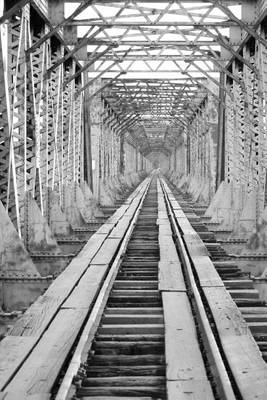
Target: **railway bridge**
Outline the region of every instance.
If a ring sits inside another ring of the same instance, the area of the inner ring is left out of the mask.
[[[0,0],[0,400],[267,400],[267,191],[266,184],[267,152],[267,0],[124,0]]]

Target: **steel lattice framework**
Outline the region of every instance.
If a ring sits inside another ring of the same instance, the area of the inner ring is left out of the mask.
[[[245,186],[244,193],[257,190],[258,215],[265,205],[266,149],[266,107],[267,101],[266,72],[266,1],[230,1],[225,0],[197,1],[176,0],[168,1],[92,1],[21,0],[6,2],[1,18],[1,61],[0,170],[1,200],[10,213],[20,233],[23,226],[23,205],[25,192],[30,190],[37,201],[43,214],[47,212],[47,188],[57,189],[63,202],[65,183],[80,183],[85,176],[93,175],[90,156],[86,155],[88,144],[84,131],[89,125],[93,136],[100,132],[96,147],[92,141],[91,150],[99,155],[100,165],[95,177],[95,182],[100,177],[107,179],[111,173],[123,170],[124,157],[120,152],[126,140],[137,148],[136,160],[156,151],[167,155],[175,167],[180,159],[185,159],[183,164],[186,172],[211,181],[210,196],[214,193],[216,185],[225,178],[236,185]],[[210,143],[216,132],[218,147]],[[98,110],[96,119],[93,110]],[[88,109],[91,116],[88,121]]]
[[[227,68],[230,57],[235,57],[257,75],[257,67],[237,51],[239,40],[250,34],[264,46],[267,42],[254,28],[252,21],[247,22],[242,19],[238,6],[242,2],[226,1],[197,2],[177,1],[151,2],[133,1],[116,2],[106,1],[102,2],[84,2],[75,7],[66,24],[73,29],[78,29],[82,41],[87,41],[88,57],[97,56],[92,79],[97,76],[113,80],[103,94],[109,105],[122,121],[128,121],[124,129],[131,128],[139,132],[145,152],[161,147],[168,151],[168,147],[172,146],[179,134],[198,111],[206,96],[210,91],[216,102],[220,87],[219,72],[224,72],[233,82],[240,83],[241,77]],[[247,2],[246,6],[256,15],[255,6]],[[85,64],[84,69],[91,66],[90,62]],[[234,14],[232,6],[237,6]],[[210,90],[210,82],[214,84]]]

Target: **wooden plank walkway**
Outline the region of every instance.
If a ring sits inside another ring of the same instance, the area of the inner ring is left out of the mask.
[[[173,207],[176,220],[181,230],[183,238],[196,273],[198,277],[199,283],[212,314],[224,353],[243,400],[266,400],[267,396],[267,365],[263,359],[256,343],[249,329],[249,325],[245,321],[240,311],[229,293],[226,289],[211,260],[206,253],[206,247],[189,222],[185,223],[185,218],[181,213],[177,214],[176,210],[179,210],[179,203],[175,200],[171,200],[171,206]],[[163,186],[168,193],[171,191],[164,180],[162,180]]]
[[[168,217],[163,194],[160,184],[158,183],[158,214],[160,257],[159,268],[159,286],[162,296],[165,330],[166,383],[168,400],[186,400],[190,399],[207,400],[213,400],[214,396],[208,378],[200,349],[194,320],[183,275],[182,268],[173,239],[171,227]]]
[[[108,238],[115,226],[123,219],[130,207],[133,214],[148,186],[150,179],[146,178],[138,187],[129,198],[127,202],[110,217],[105,225],[100,228],[100,232],[96,232],[89,240],[80,253],[74,258],[70,264],[51,285],[42,297],[41,295],[37,300],[16,323],[7,337],[0,342],[0,368],[6,368],[5,373],[0,375],[0,390],[10,393],[11,398],[16,395],[20,397],[50,391],[68,353],[71,348],[99,290],[120,242],[119,238]],[[14,341],[18,342],[21,346],[14,346]],[[126,216],[127,222],[129,222],[129,215]]]
[[[138,188],[126,203],[89,240],[85,247],[48,289],[27,311],[15,325],[8,336],[0,342],[0,399],[45,400],[49,399],[54,383],[101,288],[112,261],[144,193],[146,192],[149,180],[147,179]],[[134,330],[135,334],[165,335],[166,381],[168,400],[214,400],[214,396],[203,359],[191,303],[192,292],[185,282],[183,268],[176,248],[174,231],[169,219],[161,185],[158,180],[158,239],[160,256],[158,278],[158,288],[162,297],[164,321],[160,321],[157,313],[141,317],[136,309],[134,313],[127,316],[121,313],[106,316],[106,323],[99,328],[100,334],[124,335]],[[176,220],[193,267],[196,274],[200,292],[209,306],[219,337],[219,341],[241,396],[243,400],[267,400],[267,365],[263,360],[247,324],[217,272],[200,237],[194,230],[164,180],[163,187],[169,195],[173,216]],[[135,295],[135,286],[144,297],[151,296],[156,290],[150,288],[147,280],[142,281],[144,287],[140,289],[140,282],[133,280],[130,288],[125,287],[125,281],[118,281],[113,289],[113,294],[118,295],[123,287],[123,297],[130,298]],[[231,281],[230,289],[236,289],[240,282]],[[248,282],[244,282],[244,290],[247,290]],[[154,378],[149,377],[147,382],[152,382]],[[117,324],[122,319],[123,325]],[[150,363],[147,358],[143,363]]]
[[[259,349],[243,316],[230,295],[223,287],[206,287],[203,289],[206,298],[211,310],[220,338],[221,343],[234,377],[241,393],[242,398],[247,399],[259,399],[263,400],[267,398],[267,365],[262,357]]]

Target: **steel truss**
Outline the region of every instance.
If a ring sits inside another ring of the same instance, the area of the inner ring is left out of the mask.
[[[126,138],[145,155],[160,150],[171,157],[177,168],[177,148],[183,143],[182,157],[187,157],[187,171],[211,182],[210,195],[216,190],[216,174],[225,175],[228,181],[243,186],[244,196],[252,190],[258,191],[257,210],[258,216],[265,206],[266,157],[266,48],[267,42],[264,28],[266,1],[248,2],[212,0],[207,3],[181,0],[157,2],[144,1],[78,1],[66,18],[54,16],[57,22],[48,21],[52,8],[57,14],[56,2],[36,1],[20,1],[2,15],[1,20],[1,139],[0,153],[1,189],[0,197],[20,232],[23,226],[23,208],[25,191],[30,191],[37,200],[43,214],[47,212],[47,187],[56,188],[62,197],[64,184],[83,181],[84,167],[84,117],[94,103],[100,108],[101,122],[99,151],[100,163],[99,176],[106,178],[123,167],[123,144]],[[218,106],[225,112],[224,142],[218,139]],[[223,165],[215,166],[218,152],[217,143],[223,143],[225,151]],[[32,16],[37,13],[42,21],[41,29]],[[233,12],[232,5],[237,5],[241,9]]]

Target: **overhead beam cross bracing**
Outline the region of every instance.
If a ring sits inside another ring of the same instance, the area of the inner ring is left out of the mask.
[[[84,56],[80,60],[83,73],[87,74],[85,89],[98,79],[102,82],[101,96],[118,117],[122,124],[121,134],[128,132],[140,140],[140,146],[146,153],[162,146],[166,150],[171,149],[192,119],[201,108],[207,96],[211,96],[217,105],[219,98],[219,91],[223,88],[219,77],[222,73],[239,84],[240,78],[238,74],[226,68],[231,58],[237,58],[257,74],[255,67],[243,55],[238,49],[244,37],[255,31],[254,39],[259,39],[259,35],[256,31],[257,18],[248,22],[242,18],[247,6],[252,7],[248,2],[220,0],[202,1],[187,0],[165,1],[113,1],[109,0],[99,1],[73,1],[65,0],[65,20],[53,28],[54,32],[63,27],[77,32],[78,42],[71,47],[71,54],[77,53],[78,60],[82,46]],[[259,43],[266,45],[266,41],[262,36]],[[80,72],[76,71],[73,78]],[[85,34],[90,30],[90,35]],[[127,119],[132,122],[127,124]],[[33,45],[38,46],[38,42]]]

